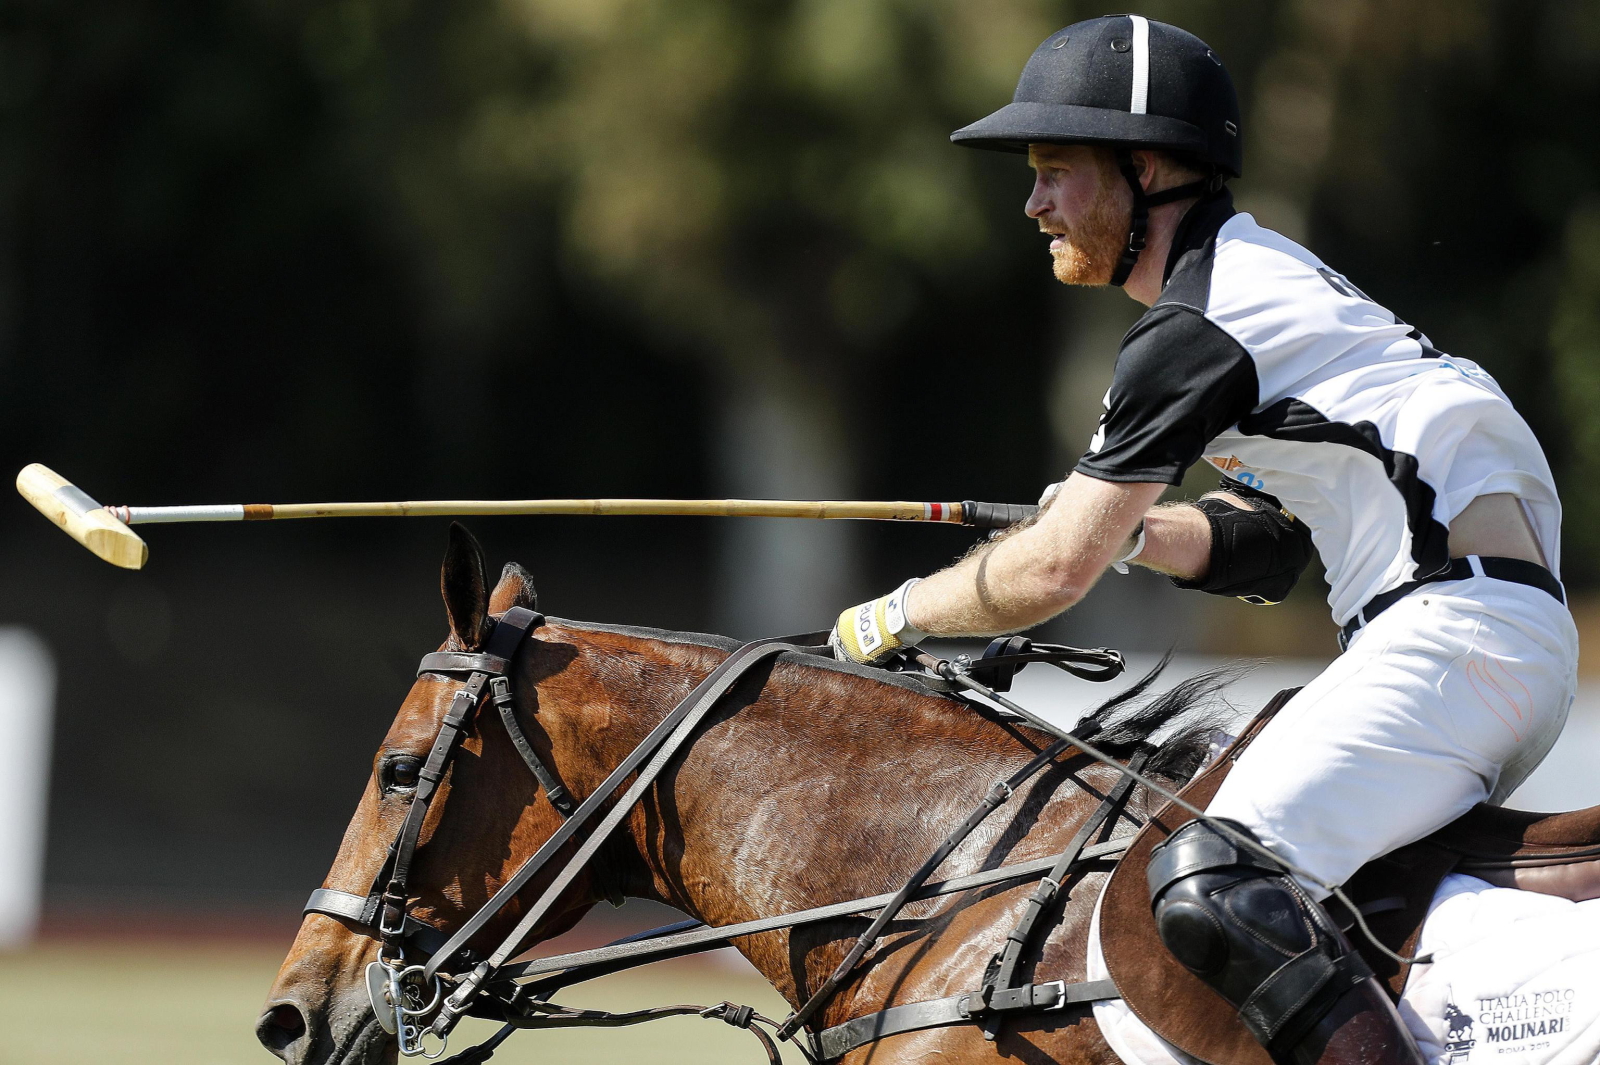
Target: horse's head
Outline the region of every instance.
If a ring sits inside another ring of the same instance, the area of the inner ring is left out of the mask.
[[[427,809],[406,883],[410,918],[446,932],[457,928],[493,895],[522,861],[555,832],[562,819],[526,766],[498,717],[485,688]],[[396,1059],[396,1043],[380,1024],[370,1004],[366,971],[381,953],[376,923],[309,912],[273,987],[256,1031],[263,1045],[291,1065],[368,1065]],[[372,774],[323,887],[353,899],[382,891],[393,868],[386,857],[410,811],[421,773],[457,693],[469,682],[466,673],[422,673],[405,699],[373,761]],[[539,757],[572,787],[584,782],[565,778],[573,745],[583,745],[584,684],[561,674],[576,653],[570,644],[529,638],[521,644],[507,673],[525,735]],[[495,618],[514,607],[533,609],[535,594],[524,570],[510,564],[491,590],[480,545],[464,528],[453,524],[440,580],[451,632],[441,651],[485,654]],[[530,939],[544,939],[570,927],[594,902],[589,879],[581,877]],[[538,877],[470,943],[496,942],[510,932],[526,900],[551,878]],[[414,938],[406,962],[416,961]]]

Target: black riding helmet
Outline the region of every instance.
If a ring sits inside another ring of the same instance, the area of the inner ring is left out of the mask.
[[[1241,176],[1240,110],[1233,83],[1220,59],[1200,39],[1179,28],[1136,15],[1111,15],[1073,24],[1047,38],[1034,52],[1023,69],[1012,103],[951,135],[953,143],[985,149],[1025,153],[1030,142],[1107,144],[1115,148],[1118,165],[1134,196],[1129,241],[1110,281],[1124,285],[1144,247],[1149,207],[1220,189],[1227,176]],[[1134,148],[1163,149],[1212,169],[1206,179],[1149,194],[1143,191],[1130,155]]]

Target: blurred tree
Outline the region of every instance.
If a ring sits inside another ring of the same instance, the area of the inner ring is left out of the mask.
[[[888,338],[918,312],[925,278],[957,283],[993,267],[994,242],[968,155],[947,145],[948,131],[1008,94],[1017,62],[1061,18],[1060,5],[834,0],[739,4],[686,0],[516,0],[435,6],[344,0],[318,11],[308,37],[321,65],[349,103],[354,157],[388,167],[387,183],[411,234],[425,243],[436,296],[447,318],[470,320],[494,300],[528,298],[528,292],[492,292],[489,279],[521,276],[495,266],[518,251],[498,220],[519,202],[555,205],[562,268],[593,280],[619,315],[711,366],[719,418],[715,467],[720,490],[741,495],[847,496],[860,490],[859,470],[892,461],[898,445],[873,429],[874,404],[859,399]],[[749,522],[730,524],[724,557],[725,626],[739,632],[770,630],[798,616],[821,621],[861,589],[852,528]],[[462,329],[451,327],[450,358],[460,366]]]

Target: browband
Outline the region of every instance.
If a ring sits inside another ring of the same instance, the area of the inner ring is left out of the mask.
[[[492,675],[503,675],[509,667],[509,661],[501,656],[484,653],[450,652],[431,652],[422,658],[416,673],[418,677],[428,673],[482,672]]]

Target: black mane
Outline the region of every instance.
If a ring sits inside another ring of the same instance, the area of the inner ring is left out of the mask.
[[[1104,752],[1126,759],[1165,727],[1178,723],[1173,732],[1161,741],[1145,766],[1146,773],[1176,782],[1186,782],[1204,765],[1214,734],[1234,716],[1233,708],[1219,697],[1222,690],[1248,672],[1249,664],[1232,664],[1200,672],[1151,697],[1150,690],[1172,659],[1170,651],[1142,678],[1098,707],[1087,719],[1103,725],[1092,742]]]

